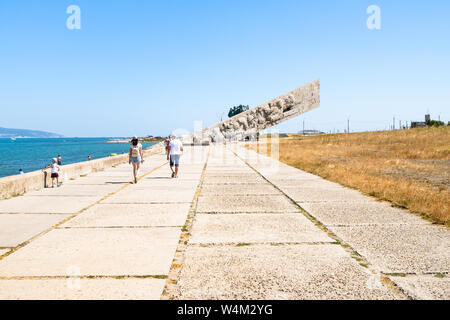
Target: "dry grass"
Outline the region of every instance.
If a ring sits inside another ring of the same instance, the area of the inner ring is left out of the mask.
[[[438,223],[443,223],[450,227],[450,127],[418,129],[363,133],[324,135],[305,137],[298,135],[291,135],[287,138],[280,139],[279,153],[281,161],[293,166],[320,176],[324,178],[361,191],[366,194],[382,200],[390,201],[393,205],[409,209],[411,212],[418,213]],[[249,145],[248,147],[259,151],[259,145]],[[270,150],[270,142],[264,149]],[[259,144],[269,142],[261,139]]]

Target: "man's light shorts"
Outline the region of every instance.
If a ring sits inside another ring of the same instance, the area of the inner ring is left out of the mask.
[[[171,167],[175,165],[177,167],[179,167],[180,157],[182,155],[178,154],[173,154],[175,155],[170,155],[170,165]]]

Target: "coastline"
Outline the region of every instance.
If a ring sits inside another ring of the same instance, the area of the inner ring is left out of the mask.
[[[93,138],[64,138],[50,139],[44,138],[36,139],[20,138],[16,140],[4,139],[0,139],[0,178],[17,175],[20,168],[26,173],[42,169],[50,163],[52,158],[62,155],[62,160],[64,165],[87,161],[89,156],[93,159],[100,159],[115,154],[127,153],[129,149],[129,143],[118,143],[114,144],[106,143],[109,139],[115,139],[107,137],[99,138]],[[142,142],[143,148],[148,148],[158,142]]]
[[[38,190],[42,189],[51,184],[50,174],[46,174],[41,170],[37,170],[18,175],[13,175],[0,178],[0,200],[6,199],[22,195],[30,191]],[[114,166],[128,162],[128,153],[123,153],[113,156],[109,156],[89,161],[78,162],[61,166],[60,180],[62,183],[67,180],[79,178],[81,176],[94,172],[103,171]],[[150,155],[165,151],[162,141],[142,150],[145,157]]]
[[[126,143],[130,143],[130,139],[110,139],[105,142],[107,143],[122,143],[120,144]],[[139,142],[142,143],[158,143],[164,141],[164,139],[158,139],[154,140],[150,139],[141,139],[140,137]]]

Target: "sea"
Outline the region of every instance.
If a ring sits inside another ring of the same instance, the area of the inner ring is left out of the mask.
[[[103,158],[113,153],[119,154],[128,152],[129,148],[129,143],[107,143],[107,141],[114,138],[48,138],[44,139],[32,138],[18,138],[13,140],[9,139],[0,139],[0,177],[11,176],[19,173],[19,169],[22,169],[25,173],[41,169],[51,163],[51,159],[61,155],[63,165],[85,161],[87,161],[89,155],[93,159]],[[142,143],[144,149],[156,143]]]

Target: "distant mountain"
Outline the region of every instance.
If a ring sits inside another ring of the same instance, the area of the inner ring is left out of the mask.
[[[59,138],[63,137],[62,135],[48,132],[40,131],[33,130],[19,129],[4,128],[0,127],[0,138]]]

